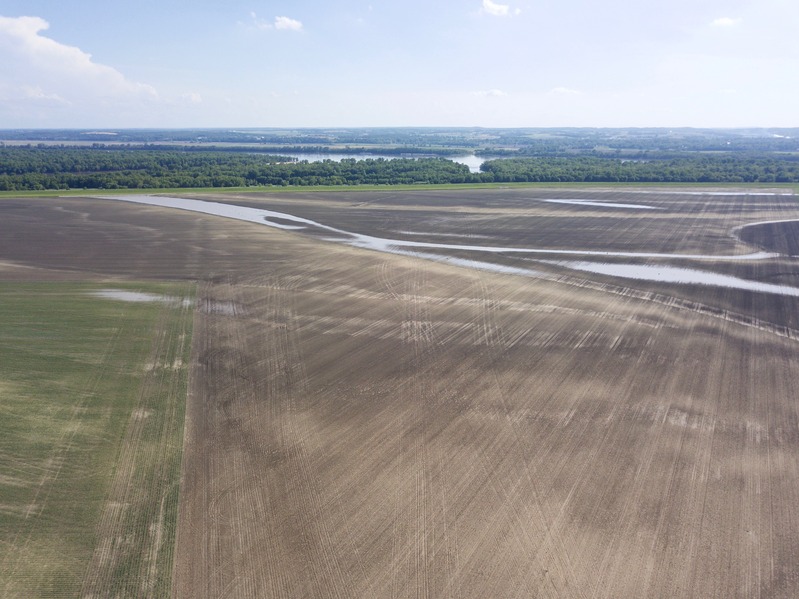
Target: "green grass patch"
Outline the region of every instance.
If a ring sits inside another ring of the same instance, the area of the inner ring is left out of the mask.
[[[175,299],[152,302],[132,302],[102,298],[91,294],[102,286],[82,283],[0,283],[0,440],[0,595],[5,597],[146,596],[165,596],[169,594],[177,505],[192,316],[193,284],[113,284],[114,288],[151,293]]]

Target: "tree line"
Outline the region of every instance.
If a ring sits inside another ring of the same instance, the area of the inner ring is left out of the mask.
[[[220,152],[109,149],[105,148],[32,148],[0,147],[0,191],[91,189],[189,188],[212,187],[350,185],[436,184],[524,182],[739,183],[799,183],[799,156],[764,154],[690,154],[677,158],[653,160],[626,160],[590,156],[493,159],[484,163],[480,173],[471,173],[467,166],[443,158],[347,159],[341,161],[299,162],[284,156]]]
[[[0,148],[0,191],[40,190],[175,188],[268,186],[352,185],[367,184],[442,183],[466,182],[470,175],[468,167],[442,158],[348,159],[337,162],[326,160],[321,162],[295,161],[290,157],[221,152],[138,150],[83,148],[26,148]]]
[[[492,160],[484,163],[482,167],[484,173],[493,175],[493,180],[500,182],[621,182],[646,183],[799,183],[799,155],[690,154],[679,158],[651,160],[629,160],[586,156],[558,157],[516,158]]]

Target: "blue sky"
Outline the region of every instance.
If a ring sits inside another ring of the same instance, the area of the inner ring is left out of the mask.
[[[0,0],[0,128],[37,127],[250,127],[453,126],[518,127],[571,126],[693,126],[698,127],[799,126],[799,76],[799,1],[786,0],[440,0],[436,2],[409,0],[294,0],[290,2],[194,0],[80,1]]]

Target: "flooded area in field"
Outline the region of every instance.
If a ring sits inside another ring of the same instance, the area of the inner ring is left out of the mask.
[[[409,236],[428,236],[443,237],[467,239],[491,239],[491,237],[487,235],[474,234],[468,233],[452,233],[430,232],[396,230],[392,232],[394,233]]]
[[[130,195],[128,196],[102,196],[101,199],[108,199],[184,210],[229,218],[266,225],[276,228],[287,230],[295,230],[304,229],[306,225],[325,227],[309,220],[287,214],[272,211],[210,201],[162,196],[138,195]],[[298,224],[289,224],[277,221],[286,221]]]
[[[390,239],[358,234],[346,233],[352,237],[346,242],[356,247],[392,253],[395,249],[412,248],[443,250],[468,251],[499,254],[554,255],[641,258],[697,260],[746,261],[762,260],[777,256],[777,254],[765,252],[759,252],[737,255],[680,254],[668,253],[630,252],[566,249],[525,248],[502,246],[498,246],[453,244]]]
[[[799,219],[778,219],[774,220],[771,220],[748,223],[733,228],[732,232],[736,232],[741,230],[741,229],[763,225],[779,224],[786,223],[792,223],[799,222]]]
[[[143,292],[114,289],[101,289],[90,293],[94,296],[105,299],[127,302],[138,303],[146,303],[159,302],[173,304],[190,305],[191,300],[183,299],[175,297]]]
[[[392,253],[404,249],[426,249],[533,255],[550,255],[643,258],[694,260],[750,261],[767,259],[779,255],[763,251],[737,255],[682,254],[649,252],[632,252],[568,249],[529,248],[466,244],[453,244],[392,239],[351,232],[290,214],[262,209],[201,200],[160,196],[132,195],[128,196],[102,196],[101,199],[116,200],[185,210],[261,224],[284,230],[316,229],[340,236],[326,239],[336,242],[343,242],[356,247]]]
[[[510,274],[524,276],[545,277],[545,273],[531,269],[467,259],[444,255],[403,250],[396,250],[394,253],[433,261],[472,269],[503,274]]]
[[[683,254],[646,252],[630,252],[564,249],[527,248],[483,245],[429,242],[385,238],[348,231],[290,214],[263,209],[200,200],[157,196],[108,196],[102,198],[185,210],[251,222],[285,230],[307,230],[335,234],[334,238],[326,235],[326,240],[365,249],[412,256],[479,270],[526,276],[540,276],[544,274],[532,269],[498,264],[433,253],[442,250],[474,252],[488,254],[510,254],[519,256],[570,256],[592,258],[612,257],[619,258],[688,260],[705,261],[744,261],[763,260],[781,255],[763,251],[738,255]],[[594,274],[664,283],[705,285],[799,297],[799,288],[755,281],[698,269],[661,265],[621,264],[574,260],[549,260],[534,258],[536,262]],[[98,296],[127,301],[169,301],[169,298],[143,293],[114,290],[102,290]],[[424,235],[418,232],[401,231],[407,235]]]
[[[659,265],[619,264],[583,261],[541,261],[547,264],[564,267],[569,269],[622,278],[665,283],[692,284],[712,286],[766,293],[799,297],[799,288],[784,285],[770,284],[702,270]]]
[[[130,291],[111,289],[104,289],[92,292],[92,295],[102,298],[128,302],[141,303],[151,302],[174,301],[176,298],[170,298],[156,294],[141,292]]]
[[[690,190],[683,191],[681,190],[656,189],[632,189],[630,190],[620,190],[615,193],[624,193],[664,195],[712,196],[728,196],[732,197],[749,196],[773,197],[788,196],[792,196],[796,194],[791,190],[759,191],[727,191],[716,189],[706,191]]]
[[[543,202],[558,204],[567,204],[583,206],[587,206],[607,208],[631,209],[640,210],[662,210],[662,208],[647,205],[618,203],[601,201],[577,199],[544,199]]]

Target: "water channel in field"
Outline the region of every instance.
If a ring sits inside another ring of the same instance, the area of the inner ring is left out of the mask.
[[[761,282],[703,270],[662,265],[640,264],[621,264],[585,261],[541,261],[548,264],[585,272],[629,279],[666,283],[703,285],[799,297],[799,288],[782,285]]]
[[[567,260],[544,260],[546,256],[640,258],[681,260],[752,261],[776,257],[780,254],[761,252],[738,255],[681,254],[645,252],[617,252],[573,249],[563,250],[539,248],[527,248],[481,245],[438,243],[384,238],[352,232],[322,224],[312,220],[276,211],[194,199],[143,195],[105,196],[101,198],[185,210],[251,222],[285,230],[317,230],[332,234],[327,240],[366,249],[415,256],[483,270],[532,276],[537,274],[535,270],[435,254],[424,250],[448,250],[495,254],[535,255],[541,257],[539,262],[564,268],[597,274],[632,279],[681,284],[700,284],[799,297],[799,288],[760,282],[696,269],[659,265],[647,265]]]
[[[636,204],[630,204],[611,202],[590,200],[578,199],[545,199],[541,200],[548,203],[563,204],[608,208],[646,210],[663,210],[661,208],[648,205]]]

